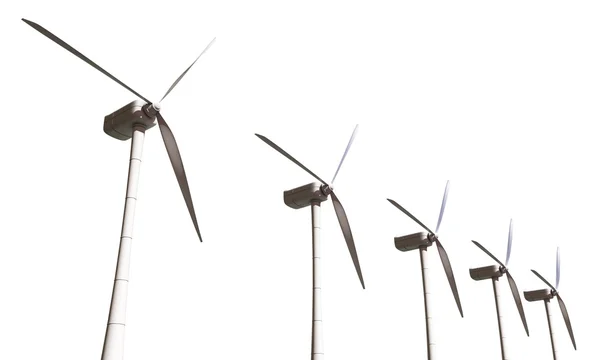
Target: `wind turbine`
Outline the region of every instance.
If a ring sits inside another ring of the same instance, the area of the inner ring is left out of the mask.
[[[511,218],[509,226],[507,252],[505,264],[500,261],[484,247],[476,241],[472,241],[473,243],[498,263],[499,265],[494,265],[472,269],[468,269],[472,279],[477,281],[491,279],[493,286],[497,316],[498,326],[500,338],[500,343],[502,358],[504,360],[508,359],[506,348],[506,335],[503,328],[503,319],[501,302],[500,297],[500,290],[498,284],[499,278],[506,274],[507,279],[510,287],[525,330],[529,337],[529,332],[522,303],[516,283],[508,271],[507,267],[509,262],[512,247],[513,227],[513,223]]]
[[[160,112],[160,103],[153,103],[122,82],[65,42],[41,26],[26,19],[21,19],[42,34],[113,80],[144,101],[134,101],[105,117],[104,122],[104,130],[107,135],[120,140],[132,138],[125,204],[118,257],[106,332],[101,360],[119,360],[123,359],[126,310],[126,303],[128,290],[130,259],[134,214],[137,197],[137,189],[145,131],[153,127],[156,118],[169,157],[198,237],[202,241],[183,164],[178,147],[173,134]],[[162,101],[169,94],[200,57],[214,42],[215,38],[206,47],[194,61],[175,81],[160,100]]]
[[[430,268],[427,249],[435,242],[456,303],[461,316],[463,318],[463,312],[454,276],[448,256],[437,235],[443,216],[446,204],[449,188],[449,181],[447,181],[435,233],[432,231],[409,212],[392,199],[386,199],[392,204],[424,228],[428,232],[421,232],[394,238],[396,249],[404,252],[419,249],[420,254],[423,288],[426,323],[427,342],[428,346],[427,350],[428,360],[434,360],[436,357],[436,347],[435,334],[433,326],[433,316],[431,310],[431,306],[432,290],[430,285],[429,274]]]
[[[312,225],[313,263],[313,288],[312,327],[311,360],[324,360],[323,332],[321,310],[321,254],[320,245],[321,241],[320,234],[321,225],[320,214],[320,208],[321,202],[326,201],[331,194],[334,209],[362,287],[365,288],[361,270],[352,234],[345,210],[333,190],[333,184],[354,139],[358,126],[357,124],[354,130],[330,185],[319,177],[281,148],[264,136],[255,133],[256,136],[317,179],[320,183],[315,182],[292,189],[284,192],[284,203],[295,210],[311,205]]]
[[[556,342],[555,335],[553,331],[552,320],[552,314],[550,306],[550,300],[555,297],[556,297],[566,325],[573,346],[576,351],[577,348],[569,316],[565,305],[557,290],[559,286],[560,276],[560,256],[559,249],[557,246],[556,259],[556,279],[555,286],[553,286],[543,277],[536,271],[532,269],[531,271],[551,288],[549,289],[543,289],[531,291],[525,291],[524,294],[525,299],[530,302],[543,300],[545,305],[552,349],[554,360],[558,360],[558,353],[556,347]]]

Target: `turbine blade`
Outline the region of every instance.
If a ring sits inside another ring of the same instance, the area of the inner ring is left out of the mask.
[[[571,339],[573,345],[575,350],[577,349],[571,324],[567,311],[566,307],[561,297],[557,294],[558,303],[560,308]]]
[[[22,21],[23,21],[51,40],[53,41],[82,60],[90,65],[110,78],[146,102],[150,104],[150,101],[122,82],[102,68],[84,55],[56,36],[38,24],[23,18],[22,17]]]
[[[552,289],[556,291],[557,291],[555,287],[554,287],[544,278],[536,271],[532,269],[530,270],[545,283]]]
[[[259,134],[255,134],[255,135],[287,158],[306,171],[323,184],[328,185],[328,184],[315,174],[302,164],[289,154],[273,142],[264,136],[263,136]]]
[[[559,285],[560,279],[560,256],[559,247],[557,247],[556,258],[556,288],[557,290]]]
[[[438,220],[436,227],[436,235],[439,230],[439,228],[441,224],[444,213],[445,208],[448,194],[449,190],[449,179],[446,184],[445,190],[441,207],[439,215]]]
[[[361,284],[364,290],[365,287],[357,253],[354,242],[349,223],[347,217],[346,213],[341,203],[333,191],[331,193],[332,201],[335,211],[337,217],[341,227],[348,249]]]
[[[472,242],[489,256],[494,259],[497,263],[504,267],[506,266],[501,262],[490,252],[479,243],[476,241],[472,240]]]
[[[421,222],[409,212],[396,202],[393,200],[388,198],[387,200],[393,205],[396,207],[408,216],[422,227],[430,233],[433,234],[435,233],[432,231]]]
[[[529,332],[527,323],[522,303],[516,283],[508,271],[506,273],[510,288],[512,293],[522,321],[524,327],[527,334],[527,336],[529,336]]]
[[[357,123],[354,130],[348,143],[344,153],[331,182],[332,186],[334,182],[340,169],[349,150],[353,142],[358,128],[358,124]]]
[[[464,317],[460,300],[455,280],[449,259],[447,253],[438,239],[436,242],[439,254],[451,288],[454,297],[460,313],[461,317]]]
[[[188,183],[182,160],[174,135],[162,116],[160,112],[156,114],[158,123],[165,146],[183,196],[193,223],[198,236],[202,243],[202,240],[199,229]]]
[[[505,264],[506,264],[507,267],[508,265],[511,253],[512,246],[513,230],[513,223],[512,218],[510,221],[508,239],[507,252]]]
[[[167,91],[161,99],[160,102],[162,102],[166,97],[174,88],[186,74],[190,69],[198,60],[212,45],[216,39],[216,36],[205,48],[192,63],[175,81]]]

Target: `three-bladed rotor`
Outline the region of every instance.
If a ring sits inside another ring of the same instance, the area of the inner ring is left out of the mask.
[[[512,294],[519,312],[523,325],[528,336],[529,336],[529,332],[527,323],[522,303],[516,283],[507,268],[510,257],[512,246],[513,228],[513,224],[512,219],[510,221],[508,239],[506,259],[505,264],[504,264],[498,259],[495,256],[479,243],[476,241],[472,240],[472,242],[500,265],[500,270],[501,274],[506,274]]]
[[[333,191],[333,183],[352,144],[359,125],[356,126],[349,141],[332,180],[331,185],[327,183],[288,153],[273,142],[264,136],[259,134],[254,134],[277,151],[300,167],[311,175],[316,179],[321,182],[321,191],[327,198],[331,193],[332,202],[337,217],[356,271],[363,289],[365,288],[364,282],[353,237],[347,217],[346,213],[339,199]]]
[[[531,269],[531,271],[547,285],[551,288],[552,296],[557,298],[561,312],[567,328],[573,346],[575,350],[577,350],[572,327],[568,313],[564,302],[560,296],[557,289],[560,281],[560,254],[559,249],[557,246],[556,259],[556,285],[552,286],[548,281],[535,270]]]
[[[449,258],[437,235],[442,221],[449,191],[449,181],[447,181],[435,232],[432,231],[408,211],[395,201],[388,198],[388,201],[417,223],[423,228],[428,231],[428,238],[431,243],[435,242],[437,246],[439,255],[456,303],[461,316],[463,318],[463,312],[455,280]]]
[[[179,150],[174,135],[163,117],[160,113],[161,108],[160,103],[153,103],[118,79],[91,60],[62,40],[43,27],[29,20],[21,19],[26,23],[48,38],[93,67],[138,97],[146,102],[143,109],[147,116],[152,118],[156,117],[167,152],[174,171],[191,218],[200,241],[202,241],[187,179]],[[208,49],[212,45],[216,38],[214,38],[205,48],[189,67],[180,75],[170,87],[161,99],[161,102],[171,92],[184,76],[197,61]]]

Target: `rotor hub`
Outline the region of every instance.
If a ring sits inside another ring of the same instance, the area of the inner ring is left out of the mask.
[[[334,189],[330,186],[325,184],[322,184],[321,187],[321,191],[325,196],[329,196],[333,190]]]
[[[161,106],[160,107],[160,103],[148,103],[142,107],[144,114],[150,118],[153,119],[160,110]]]
[[[438,240],[437,236],[434,234],[429,233],[427,236],[427,240],[428,239],[430,243],[432,243]]]

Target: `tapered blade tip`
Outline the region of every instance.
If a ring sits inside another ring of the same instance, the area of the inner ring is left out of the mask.
[[[34,22],[24,18],[22,18],[22,21],[39,31],[39,28],[43,28],[40,25]]]
[[[24,18],[22,18],[22,21],[34,28],[36,28],[37,25],[39,28],[39,25],[31,21]]]

